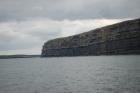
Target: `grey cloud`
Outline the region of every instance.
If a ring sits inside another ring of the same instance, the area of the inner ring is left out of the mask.
[[[109,19],[115,18],[119,18],[117,19],[124,18],[133,18],[140,17],[140,8],[139,3],[140,5],[140,0],[74,0],[76,1],[70,0],[29,0],[0,0],[0,21],[17,20],[23,20],[33,18],[43,18],[41,17],[48,18],[57,20],[70,19],[88,19],[107,18],[111,18]]]
[[[8,34],[7,35],[7,31],[0,31],[0,42],[9,42],[13,40],[13,39],[17,39],[16,38],[14,35]]]
[[[61,30],[57,29],[52,30],[54,29],[52,28],[48,28],[50,29],[37,29],[32,31],[27,34],[31,34],[30,35],[40,38],[43,42],[44,41],[55,38],[60,36],[60,34]]]
[[[0,33],[0,36],[2,36],[0,39],[0,51],[14,50],[21,49],[32,48],[34,46],[41,45],[41,41],[38,39],[34,37],[29,36],[31,37],[28,36],[24,37],[23,38],[22,33],[18,34],[13,33],[15,34],[11,35],[11,33]]]

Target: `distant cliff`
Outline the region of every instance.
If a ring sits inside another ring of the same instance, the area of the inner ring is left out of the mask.
[[[40,57],[40,55],[0,55],[0,59],[5,59],[18,58],[31,58]]]
[[[135,54],[140,54],[140,19],[136,19],[134,20],[130,20],[115,24],[100,28],[76,35],[67,37],[54,39],[47,42],[43,45],[42,54],[43,57],[52,56],[78,56],[85,55],[83,56],[92,55],[110,55]]]

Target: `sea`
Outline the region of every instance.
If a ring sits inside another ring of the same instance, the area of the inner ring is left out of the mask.
[[[124,56],[120,55],[121,56],[92,56],[70,57],[53,57],[39,58],[41,57],[35,58],[26,58],[0,59],[0,93],[140,93],[140,56],[138,55],[128,55]]]

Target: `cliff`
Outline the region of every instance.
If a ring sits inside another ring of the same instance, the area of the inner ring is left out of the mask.
[[[84,56],[91,55],[113,55],[132,54],[140,54],[140,19],[136,19],[134,20],[130,20],[115,24],[100,28],[76,35],[67,37],[54,39],[47,42],[43,45],[42,54],[43,57],[48,56],[77,56],[86,55]]]

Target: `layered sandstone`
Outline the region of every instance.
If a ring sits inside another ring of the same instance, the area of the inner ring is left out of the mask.
[[[67,37],[54,39],[47,42],[43,45],[42,54],[43,57],[52,56],[76,56],[99,55],[113,55],[132,54],[140,54],[140,19],[136,19],[134,20],[130,20],[115,24],[107,26],[100,28],[76,35]]]

